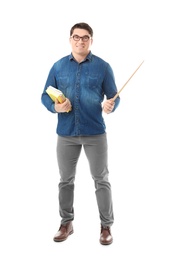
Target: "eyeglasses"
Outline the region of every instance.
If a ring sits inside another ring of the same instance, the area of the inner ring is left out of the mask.
[[[81,38],[83,42],[87,42],[90,38],[91,40],[91,37],[87,35],[85,35],[81,37],[77,35],[74,35],[69,38],[73,38],[75,41],[79,41]]]

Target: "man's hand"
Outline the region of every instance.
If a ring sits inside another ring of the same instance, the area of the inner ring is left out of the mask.
[[[57,99],[55,102],[55,109],[57,113],[62,113],[69,112],[71,110],[71,106],[72,107],[70,102],[68,98],[66,98],[65,102],[61,103],[59,103]]]
[[[103,107],[103,111],[108,114],[111,113],[114,108],[115,102],[114,103],[113,99],[109,99],[105,101],[104,100]]]

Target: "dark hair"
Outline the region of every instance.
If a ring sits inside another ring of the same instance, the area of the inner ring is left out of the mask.
[[[83,23],[78,23],[73,26],[70,31],[70,37],[73,33],[74,29],[78,28],[79,29],[84,29],[88,31],[92,38],[93,34],[93,31],[91,27],[86,23],[82,22]]]

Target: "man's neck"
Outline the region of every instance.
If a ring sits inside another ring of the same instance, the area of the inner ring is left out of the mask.
[[[85,54],[87,55],[82,55],[74,53],[72,53],[73,56],[75,60],[79,63],[83,62],[86,58],[89,53]]]

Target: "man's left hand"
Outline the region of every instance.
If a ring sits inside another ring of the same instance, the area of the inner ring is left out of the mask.
[[[115,104],[116,103],[112,100],[114,99],[109,99],[105,101],[104,100],[103,107],[103,111],[108,114],[111,113],[114,108]]]

